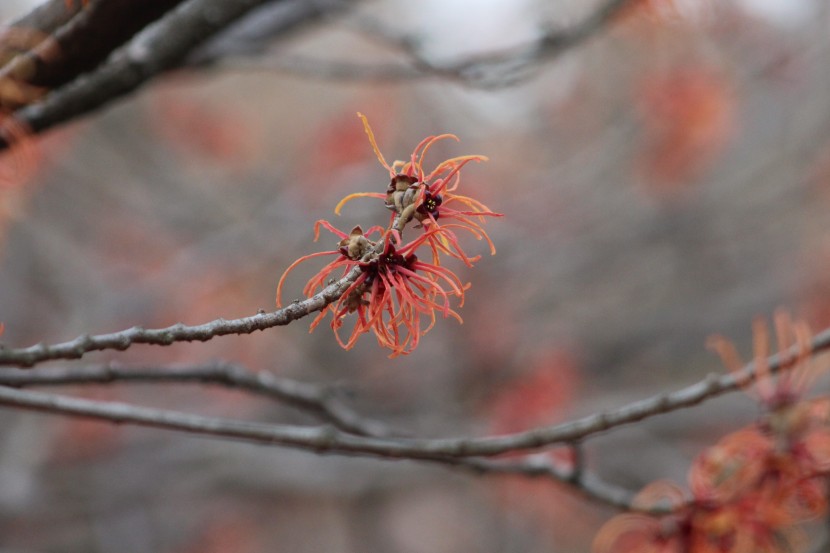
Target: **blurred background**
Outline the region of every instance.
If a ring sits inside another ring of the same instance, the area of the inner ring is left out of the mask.
[[[37,168],[22,175],[6,155],[0,189],[0,313],[7,345],[65,341],[79,334],[235,318],[273,309],[276,281],[297,257],[334,246],[338,239],[325,235],[314,245],[313,222],[324,217],[343,230],[387,222],[388,213],[374,201],[354,200],[336,217],[332,207],[351,191],[384,191],[389,178],[374,156],[355,112],[367,114],[387,159],[403,159],[425,135],[454,132],[462,142],[442,142],[429,153],[432,162],[467,153],[486,154],[491,161],[466,167],[461,190],[506,216],[486,224],[498,255],[471,239],[466,250],[484,255],[475,268],[453,267],[471,286],[461,313],[465,321],[441,320],[412,355],[392,360],[367,336],[351,351],[340,350],[326,322],[310,335],[307,320],[256,334],[164,348],[137,346],[124,353],[92,353],[76,365],[106,362],[159,366],[222,359],[299,380],[339,385],[357,411],[424,436],[481,435],[516,431],[610,408],[664,390],[671,390],[723,369],[703,343],[714,332],[733,338],[747,355],[752,318],[783,306],[820,329],[830,324],[830,5],[820,0],[640,0],[577,47],[536,65],[517,82],[472,83],[443,78],[326,78],[320,63],[406,64],[409,58],[390,44],[388,34],[417,37],[424,57],[435,62],[532,42],[547,28],[567,28],[591,14],[598,2],[375,0],[276,43],[258,58],[231,58],[210,69],[176,72],[96,114],[39,138]],[[418,464],[323,456],[3,409],[0,419],[0,552],[403,552],[587,552],[596,529],[613,513],[549,482],[470,475]],[[683,482],[691,460],[701,448],[753,419],[751,400],[740,394],[588,441],[588,465],[605,479],[634,490],[660,477]],[[313,424],[314,420],[270,402],[210,387],[125,385],[61,389],[76,395],[251,420]],[[288,279],[286,297],[300,297],[303,283],[324,264],[310,260]],[[33,5],[4,1],[0,17],[10,20]]]

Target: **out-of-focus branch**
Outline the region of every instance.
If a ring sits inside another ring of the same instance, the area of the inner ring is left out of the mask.
[[[38,369],[32,370],[0,369],[0,385],[15,387],[85,384],[144,383],[173,383],[194,382],[225,386],[268,397],[303,410],[347,432],[367,436],[384,437],[398,434],[382,423],[361,417],[337,399],[337,389],[275,376],[268,372],[253,373],[242,366],[220,361],[207,364],[191,366],[139,367],[126,367],[115,365]]]
[[[4,388],[0,390],[0,404],[69,415],[76,415],[215,436],[276,444],[325,452],[397,458],[419,459],[489,457],[505,453],[536,449],[556,444],[570,444],[613,428],[698,404],[717,395],[736,390],[752,382],[755,377],[754,364],[750,363],[741,370],[721,376],[711,375],[702,381],[674,392],[657,395],[614,410],[592,415],[566,423],[497,437],[424,439],[414,438],[375,438],[347,434],[334,428],[301,428],[216,419],[114,403],[96,402]],[[794,347],[768,358],[769,371],[773,373],[791,366],[799,357]],[[812,344],[813,353],[830,348],[830,329],[814,337]]]
[[[151,0],[138,3],[131,0],[97,0],[90,2],[82,9],[78,9],[83,3],[78,0],[70,10],[65,2],[60,2],[64,10],[77,11],[73,16],[51,32],[50,55],[42,55],[38,48],[19,57],[11,66],[29,62],[33,66],[30,74],[26,76],[25,82],[30,85],[54,89],[72,80],[82,73],[92,70],[111,54],[113,50],[125,43],[148,24],[158,19],[183,0]],[[4,68],[3,74],[10,69]]]
[[[26,125],[34,132],[39,132],[61,123],[86,114],[122,96],[132,92],[162,72],[177,67],[196,48],[256,8],[267,3],[284,2],[288,0],[185,0],[140,32],[130,41],[112,54],[108,59],[89,74],[83,74],[48,95],[41,101],[21,108],[14,112],[15,118]],[[299,25],[304,21],[300,18],[292,18],[289,25]]]
[[[301,31],[306,27],[334,17],[354,4],[355,0],[286,0],[279,2],[269,2],[242,18],[232,26],[217,35],[190,53],[184,63],[186,67],[206,66],[228,57],[251,56],[260,54],[274,43],[275,39],[285,39],[288,35]]]
[[[217,0],[186,0],[160,20],[148,27],[91,74],[82,76],[46,97],[42,102],[25,107],[14,113],[16,117],[37,132],[74,117],[84,114],[136,89],[157,74],[176,65],[195,47],[266,0],[239,0],[232,2],[224,2]]]
[[[234,63],[234,68],[258,70],[279,70],[314,78],[344,80],[368,80],[391,81],[431,77],[448,79],[467,85],[486,88],[509,86],[530,75],[532,68],[543,62],[557,57],[593,36],[609,25],[620,11],[635,0],[607,0],[580,23],[568,29],[552,29],[531,43],[505,49],[464,57],[448,62],[437,63],[426,58],[419,51],[417,37],[385,32],[380,25],[360,24],[361,32],[380,40],[407,54],[410,64],[367,64],[340,62],[295,56],[288,59],[266,62],[251,60]]]
[[[45,34],[51,34],[61,26],[70,20],[82,9],[83,3],[79,1],[69,4],[64,0],[47,0],[37,6],[28,13],[9,24],[7,28],[15,28],[35,30]]]

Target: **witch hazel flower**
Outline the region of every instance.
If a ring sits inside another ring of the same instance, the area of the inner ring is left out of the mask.
[[[802,524],[826,515],[828,508],[826,485],[830,470],[830,397],[805,398],[814,379],[823,369],[812,355],[810,330],[806,323],[795,321],[785,311],[778,311],[773,318],[780,365],[775,375],[769,363],[771,337],[766,321],[756,320],[753,328],[754,348],[754,379],[741,370],[745,366],[732,343],[719,336],[711,338],[709,344],[733,373],[741,375],[743,385],[764,410],[755,423],[725,436],[716,444],[702,451],[694,460],[688,474],[689,494],[674,490],[666,515],[658,517],[630,514],[614,517],[598,534],[594,549],[598,553],[621,553],[629,551],[731,553],[802,551],[806,542]],[[637,506],[650,508],[660,504],[646,503]]]
[[[462,229],[489,243],[492,254],[496,250],[482,226],[485,216],[501,217],[476,200],[454,193],[460,181],[460,170],[469,162],[486,160],[486,156],[468,155],[445,160],[428,173],[423,170],[423,159],[431,147],[440,140],[457,137],[448,134],[428,137],[418,144],[406,162],[398,161],[388,164],[379,149],[371,128],[363,115],[359,114],[376,157],[391,176],[385,192],[365,192],[348,195],[334,209],[337,214],[346,202],[359,197],[379,198],[392,213],[388,228],[372,227],[365,233],[359,225],[347,234],[323,219],[315,224],[315,242],[322,227],[340,238],[335,249],[306,255],[291,264],[280,279],[277,288],[277,305],[282,306],[282,291],[288,275],[300,264],[313,258],[330,256],[334,258],[308,280],[303,291],[308,297],[322,290],[335,279],[353,278],[338,299],[324,308],[311,324],[312,331],[331,313],[331,325],[340,346],[350,350],[363,334],[373,333],[378,343],[392,351],[390,357],[409,354],[417,347],[421,339],[435,324],[438,315],[464,322],[455,309],[461,307],[467,287],[454,272],[440,264],[442,254],[453,257],[470,266],[480,257],[470,257],[462,249],[455,231]],[[406,242],[402,236],[408,223],[422,230],[417,237]],[[417,252],[421,247],[432,255],[430,262],[419,259]]]
[[[360,197],[381,199],[392,214],[388,228],[376,226],[365,232],[357,225],[348,234],[322,219],[315,224],[315,242],[322,227],[340,238],[336,248],[303,256],[288,267],[279,280],[276,297],[277,307],[282,306],[282,292],[288,275],[301,263],[315,258],[330,256],[334,258],[307,281],[303,291],[306,296],[314,295],[336,280],[348,278],[349,284],[338,299],[324,307],[310,325],[311,332],[331,313],[331,326],[338,342],[345,349],[351,349],[362,335],[372,332],[380,346],[391,349],[390,357],[409,354],[416,348],[425,334],[434,327],[438,315],[464,322],[455,309],[462,307],[468,284],[464,284],[458,276],[440,263],[442,255],[452,256],[469,266],[480,257],[470,257],[461,248],[454,230],[463,229],[488,243],[493,254],[495,248],[481,225],[485,216],[500,217],[478,201],[455,193],[460,180],[460,170],[469,162],[486,160],[486,156],[476,155],[459,156],[442,162],[428,174],[423,169],[423,159],[433,144],[444,139],[457,137],[448,134],[428,137],[418,144],[407,162],[396,161],[390,165],[381,154],[368,121],[359,113],[371,145],[382,166],[389,171],[390,181],[385,193],[364,192],[349,195],[336,206],[336,214],[350,200]],[[405,242],[402,234],[409,223],[422,231],[415,238]],[[420,259],[416,251],[422,248],[432,255],[430,263]]]
[[[348,310],[350,301],[357,312],[357,321],[353,327],[348,343],[338,339],[344,348],[350,349],[361,334],[373,331],[379,344],[392,350],[390,357],[411,353],[418,345],[421,337],[435,325],[436,312],[463,322],[460,316],[450,306],[450,296],[457,296],[459,307],[463,305],[464,293],[466,288],[455,274],[446,268],[419,260],[414,252],[431,234],[424,234],[409,243],[397,246],[401,240],[398,231],[390,230],[383,251],[376,258],[359,264],[363,273],[358,279],[362,284],[354,290],[357,301],[341,298],[340,303],[345,302]],[[341,309],[335,313],[335,331],[342,322],[337,316],[346,313]]]
[[[370,240],[367,236],[383,230],[375,226],[365,235],[360,227],[355,227],[348,235],[322,219],[315,226],[315,236],[319,236],[320,226],[341,238],[336,250],[319,252],[304,256],[290,265],[280,279],[277,289],[277,305],[282,306],[282,291],[287,276],[301,263],[317,257],[337,256],[308,280],[302,292],[309,296],[324,288],[331,279],[345,277],[357,266],[361,273],[335,303],[327,305],[311,324],[310,331],[314,330],[330,312],[332,316],[331,326],[340,345],[350,350],[364,333],[373,332],[379,344],[392,350],[390,357],[411,353],[417,346],[421,337],[435,325],[436,313],[462,321],[461,317],[450,306],[450,296],[459,297],[459,306],[463,304],[465,287],[457,276],[446,268],[419,260],[414,251],[431,236],[427,232],[409,243],[401,244],[400,234],[394,230],[385,233],[382,250],[376,252],[379,242]],[[344,339],[340,333],[348,315],[355,313],[356,317],[348,337]]]
[[[423,162],[430,148],[439,141],[447,139],[459,140],[457,136],[448,134],[427,137],[418,144],[412,152],[408,161],[395,161],[390,165],[382,154],[366,117],[359,113],[372,148],[380,164],[389,172],[390,182],[385,193],[362,192],[348,195],[334,208],[337,215],[347,202],[357,198],[366,197],[383,199],[387,208],[393,211],[392,221],[396,218],[404,224],[414,220],[429,236],[427,243],[433,253],[433,263],[440,264],[440,253],[462,260],[468,267],[480,257],[470,257],[462,249],[455,231],[462,230],[488,242],[491,254],[495,254],[495,246],[483,227],[484,217],[503,217],[476,199],[455,193],[460,183],[461,169],[470,162],[488,161],[488,157],[481,155],[465,155],[448,159],[440,163],[428,173],[423,169]]]

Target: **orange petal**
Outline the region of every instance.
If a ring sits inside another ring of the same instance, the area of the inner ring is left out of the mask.
[[[354,193],[348,195],[341,200],[336,206],[334,210],[335,214],[340,215],[341,210],[344,205],[350,201],[356,198],[367,197],[386,199],[386,195],[379,193]]]
[[[391,172],[389,174],[395,175],[393,170],[386,161],[379,149],[373,132],[368,122],[368,120],[362,113],[358,112],[357,115],[362,120],[364,128],[374,152],[382,166]]]

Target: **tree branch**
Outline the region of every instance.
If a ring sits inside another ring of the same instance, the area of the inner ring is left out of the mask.
[[[91,418],[116,423],[151,427],[222,438],[239,440],[273,446],[285,446],[312,451],[323,454],[346,454],[400,460],[406,459],[446,465],[483,474],[519,475],[533,477],[547,477],[567,485],[588,498],[621,509],[632,509],[632,493],[609,484],[581,470],[577,479],[573,469],[554,464],[550,459],[535,458],[506,462],[483,459],[448,457],[430,452],[430,440],[420,440],[421,446],[401,448],[398,440],[354,436],[340,432],[330,427],[300,427],[284,425],[272,425],[188,414],[173,411],[134,406],[122,403],[91,400],[13,389],[0,385],[0,404],[33,411]]]
[[[160,73],[178,66],[191,51],[255,8],[269,2],[284,2],[288,0],[185,0],[154,23],[150,25],[124,46],[114,52],[111,57],[90,74],[81,76],[50,94],[41,102],[24,107],[14,112],[16,119],[24,123],[34,132],[39,132],[92,111],[115,99],[134,91]],[[302,22],[294,18],[292,24],[297,25]]]
[[[91,351],[114,350],[123,351],[135,344],[170,345],[177,342],[207,341],[219,336],[234,334],[250,334],[256,331],[288,324],[313,312],[321,310],[339,298],[361,273],[361,269],[356,266],[344,277],[328,286],[316,294],[302,301],[298,300],[272,313],[261,312],[256,315],[234,320],[219,319],[201,325],[189,326],[179,323],[160,329],[147,329],[137,326],[118,332],[98,335],[82,335],[70,341],[51,345],[42,343],[25,348],[12,349],[0,344],[0,366],[10,366],[31,367],[44,361],[62,359],[77,359]],[[402,233],[408,221],[396,214],[389,228]],[[375,247],[364,255],[362,261],[366,261],[382,252],[386,240],[379,240]]]
[[[644,509],[634,503],[635,494],[629,490],[606,482],[595,475],[581,468],[577,473],[576,467],[563,466],[554,462],[549,457],[535,456],[520,461],[504,462],[485,459],[470,458],[461,460],[456,466],[474,471],[483,474],[515,475],[519,476],[548,478],[566,485],[586,498],[621,510],[654,514],[664,514],[662,509]]]
[[[183,0],[146,0],[140,3],[129,0],[94,0],[58,27],[51,31],[50,51],[56,51],[55,55],[41,56],[36,48],[8,65],[12,67],[27,58],[34,68],[24,81],[34,86],[54,89],[74,79],[79,75],[93,69],[109,56],[113,50],[126,42],[147,25],[157,19]],[[75,10],[84,3],[78,0],[72,4]],[[60,2],[58,8],[69,11],[65,2]],[[3,72],[13,71],[6,67]]]
[[[330,303],[337,300],[360,274],[360,268],[355,268],[349,274],[305,300],[298,301],[271,313],[261,312],[252,316],[231,320],[219,319],[200,325],[190,326],[179,323],[162,329],[147,329],[137,326],[118,332],[98,335],[82,335],[70,341],[51,345],[41,343],[30,347],[13,349],[0,345],[0,365],[30,367],[45,361],[61,359],[77,359],[91,351],[114,350],[123,351],[135,344],[170,345],[177,342],[207,341],[219,336],[234,334],[250,334],[257,331],[288,324],[313,312],[324,309]]]
[[[238,389],[280,401],[309,413],[347,432],[364,436],[385,437],[400,435],[381,423],[363,418],[338,400],[335,388],[278,377],[266,371],[254,373],[241,366],[221,361],[216,361],[207,365],[159,367],[126,367],[114,365],[26,370],[10,369],[0,369],[0,385],[16,387],[88,384],[141,383],[183,383],[194,382],[217,385]]]
[[[69,6],[65,0],[48,0],[36,6],[28,13],[17,19],[9,24],[7,28],[16,28],[37,30],[45,34],[50,34],[70,20],[82,10],[82,2],[73,2]]]
[[[457,59],[449,62],[435,63],[419,53],[417,37],[407,36],[386,32],[381,25],[368,26],[365,22],[360,24],[361,31],[371,38],[380,39],[405,53],[410,59],[410,65],[392,64],[367,64],[340,62],[295,56],[291,58],[274,62],[252,61],[234,62],[233,67],[250,70],[272,70],[285,71],[312,78],[344,80],[398,81],[434,77],[452,80],[466,85],[484,88],[495,88],[509,86],[529,76],[529,70],[535,65],[559,56],[590,38],[605,27],[628,5],[635,0],[608,0],[573,28],[550,30],[532,43]]]
[[[213,64],[226,57],[252,56],[260,55],[274,43],[275,38],[285,38],[288,33],[295,33],[312,24],[331,18],[352,5],[356,0],[287,0],[277,3],[271,2],[252,12],[190,53],[184,63],[187,68],[206,66]]]
[[[0,403],[25,409],[97,418],[107,420],[257,442],[277,444],[322,452],[413,459],[488,457],[511,452],[537,449],[556,444],[570,444],[623,425],[695,405],[721,394],[736,390],[752,382],[755,377],[754,363],[750,363],[739,371],[721,376],[712,375],[695,384],[670,393],[657,395],[614,410],[592,415],[566,423],[497,437],[424,439],[412,438],[375,438],[346,434],[334,428],[301,428],[226,420],[130,406],[125,404],[99,402],[0,388]],[[770,374],[789,367],[798,359],[798,351],[794,348],[768,358]],[[814,337],[812,344],[814,354],[830,347],[830,329]]]

